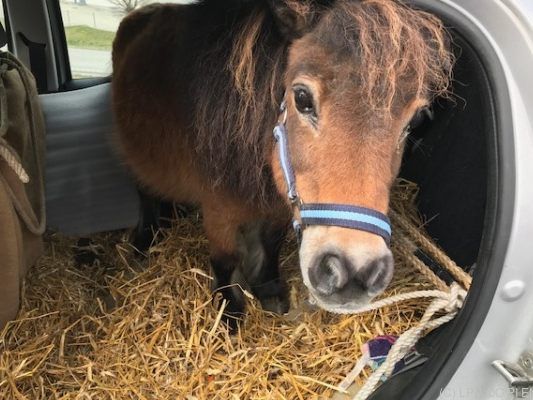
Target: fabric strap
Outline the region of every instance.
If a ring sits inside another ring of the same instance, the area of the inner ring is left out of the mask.
[[[279,158],[281,166],[287,186],[287,193],[288,197],[291,202],[296,200],[298,196],[296,189],[296,185],[294,172],[290,161],[289,152],[289,147],[288,145],[286,128],[284,124],[281,123],[276,125],[274,129],[274,135],[275,139],[278,143]]]
[[[306,203],[301,205],[300,212],[301,222],[304,227],[313,225],[337,226],[365,231],[382,237],[386,243],[390,243],[391,233],[391,228],[390,221],[387,216],[375,210],[359,206],[332,204]]]

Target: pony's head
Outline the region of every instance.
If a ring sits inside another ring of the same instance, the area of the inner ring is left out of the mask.
[[[432,15],[391,0],[338,0],[329,6],[321,5],[319,1],[269,0],[281,32],[291,41],[284,81],[286,109],[285,123],[289,153],[289,161],[293,168],[299,199],[305,203],[321,203],[360,206],[386,215],[389,205],[389,193],[400,166],[406,133],[412,120],[432,101],[433,97],[447,90],[453,58],[449,50],[447,35],[440,21]],[[356,309],[384,290],[392,279],[394,262],[389,246],[381,236],[365,230],[319,225],[306,226],[301,239],[300,262],[304,282],[321,307],[334,312],[348,312]],[[279,191],[286,195],[287,187],[277,150],[272,155],[272,168]],[[295,219],[300,219],[300,210],[295,206]]]

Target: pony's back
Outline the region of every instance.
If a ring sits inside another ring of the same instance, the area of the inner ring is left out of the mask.
[[[130,154],[145,152],[132,163],[146,165],[156,161],[154,145],[164,145],[166,149],[181,145],[198,154],[192,162],[212,186],[226,185],[227,189],[253,201],[268,202],[264,197],[273,191],[266,158],[270,150],[267,133],[272,129],[283,93],[281,89],[287,43],[278,31],[266,0],[232,0],[223,2],[215,0],[205,0],[189,5],[155,4],[134,11],[123,20],[117,33],[113,47],[113,97],[122,148],[126,150],[127,162]],[[171,140],[176,134],[183,137],[182,141]]]

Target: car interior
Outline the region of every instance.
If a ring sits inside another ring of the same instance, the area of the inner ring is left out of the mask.
[[[443,19],[451,34],[456,61],[452,94],[447,98],[436,101],[432,106],[430,116],[411,133],[405,153],[400,176],[419,185],[417,206],[425,221],[427,231],[454,261],[473,276],[473,284],[465,306],[455,320],[430,334],[418,343],[417,351],[428,358],[425,364],[406,369],[391,378],[373,394],[372,399],[404,399],[435,398],[438,391],[450,378],[475,337],[494,292],[502,261],[496,250],[505,246],[510,230],[504,218],[512,202],[503,185],[512,185],[512,181],[504,179],[505,168],[501,165],[502,155],[509,143],[502,138],[509,125],[504,114],[508,103],[498,77],[501,72],[489,47],[474,27],[469,26],[449,8],[429,1],[417,1],[416,5],[428,9]],[[110,104],[110,91],[112,76],[78,79],[72,78],[59,0],[4,0],[5,33],[0,30],[0,40],[7,43],[10,50],[32,70],[37,80],[46,121],[46,199],[48,228],[65,234],[83,237],[94,233],[135,227],[142,217],[141,202],[134,180],[121,163],[111,139],[113,120]],[[439,275],[446,279],[445,273],[436,265],[428,265]]]

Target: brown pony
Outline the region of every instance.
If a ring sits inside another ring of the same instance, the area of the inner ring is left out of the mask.
[[[300,197],[307,202],[356,205],[387,213],[390,187],[398,172],[403,150],[403,140],[411,119],[437,95],[446,93],[453,62],[444,28],[436,17],[393,0],[205,0],[189,5],[151,5],[129,14],[120,25],[113,47],[113,101],[118,127],[118,140],[125,160],[143,185],[158,195],[177,202],[195,203],[201,207],[216,285],[229,301],[228,312],[241,313],[245,307],[240,287],[253,291],[266,309],[284,313],[288,308],[286,295],[278,271],[278,254],[292,214],[271,128],[278,122],[280,102],[285,98],[287,106],[286,124],[292,164]],[[310,226],[304,230],[300,248],[300,263],[303,280],[320,307],[337,312],[351,312],[385,289],[393,274],[393,261],[389,247],[380,236],[364,231],[332,226]]]

